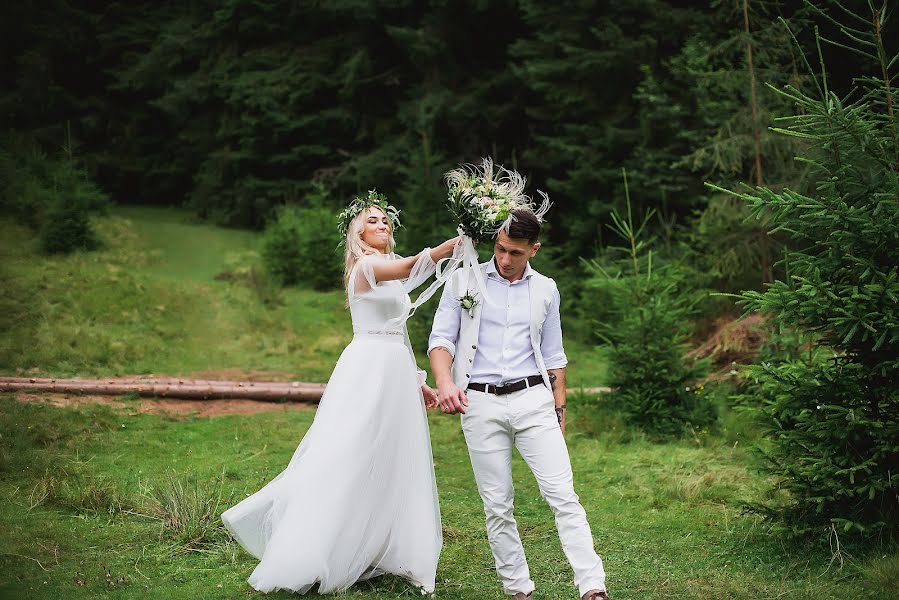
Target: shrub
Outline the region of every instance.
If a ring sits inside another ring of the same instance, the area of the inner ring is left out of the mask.
[[[626,219],[613,212],[613,229],[626,243],[626,247],[611,248],[610,252],[623,255],[623,259],[604,266],[597,259],[586,263],[591,274],[590,285],[605,297],[605,301],[598,303],[609,317],[600,324],[599,334],[609,342],[609,385],[614,389],[609,404],[620,412],[628,423],[653,434],[674,435],[683,433],[689,426],[703,427],[715,421],[715,409],[704,395],[696,393],[695,384],[705,370],[705,361],[690,361],[685,355],[691,328],[689,319],[693,311],[689,292],[682,283],[684,276],[675,263],[660,266],[653,263],[653,254],[641,237],[650,213],[640,228],[634,229],[628,197],[628,214]]]
[[[325,208],[285,206],[278,211],[276,217],[264,232],[262,253],[264,263],[269,273],[283,285],[307,284],[318,290],[338,289],[342,284],[343,265],[337,247],[340,241],[334,212]]]
[[[99,245],[90,221],[90,214],[103,212],[109,203],[106,195],[92,182],[72,158],[56,158],[46,155],[33,143],[19,139],[8,139],[0,151],[0,211],[27,225],[38,232],[42,251],[49,254],[70,252],[79,249],[93,249]]]
[[[799,106],[798,115],[783,119],[787,126],[779,131],[808,141],[808,153],[800,159],[811,166],[817,188],[809,197],[787,189],[777,192],[764,187],[736,195],[751,203],[753,215],[766,214],[775,228],[790,232],[796,243],[782,263],[787,276],[772,283],[765,292],[745,292],[741,299],[746,310],[767,313],[781,330],[798,329],[803,339],[794,343],[793,348],[749,369],[769,443],[763,447],[763,469],[776,477],[782,500],[757,507],[801,533],[819,532],[838,525],[857,534],[896,533],[899,522],[899,396],[899,182],[899,148],[896,118],[892,109],[899,101],[899,94],[877,79],[867,78],[865,92],[852,103],[829,92],[824,78],[815,97],[788,87],[782,92]],[[874,48],[884,48],[876,28],[869,41]],[[817,350],[805,351],[812,344]]]
[[[47,254],[55,254],[68,253],[78,249],[92,250],[98,246],[98,242],[90,223],[89,214],[85,209],[72,203],[62,200],[53,203],[47,211],[40,227],[39,232],[41,250]]]

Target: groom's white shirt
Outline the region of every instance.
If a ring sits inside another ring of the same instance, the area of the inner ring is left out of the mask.
[[[480,265],[493,305],[480,301],[469,316],[458,299],[477,288],[474,281],[464,281],[465,270],[458,270],[445,287],[435,316],[428,352],[442,346],[453,355],[452,381],[464,391],[469,382],[504,383],[540,372],[547,386],[534,386],[503,397],[468,389],[469,407],[460,418],[479,492],[484,503],[487,530],[498,574],[508,595],[535,590],[513,514],[514,492],[511,469],[511,449],[516,446],[536,477],[542,495],[553,509],[562,546],[571,565],[581,595],[592,589],[604,589],[605,575],[601,559],[594,550],[591,530],[574,488],[569,456],[553,407],[554,399],[546,370],[564,367],[567,362],[563,349],[559,313],[559,294],[554,281],[527,267],[521,280],[512,283],[498,275],[493,260]]]
[[[435,316],[427,353],[438,347],[444,347],[453,357],[453,380],[463,391],[470,382],[501,384],[541,373],[549,390],[547,369],[563,368],[567,363],[562,342],[559,292],[553,280],[537,272],[528,264],[521,279],[511,282],[500,276],[492,259],[480,265],[492,304],[487,304],[481,297],[471,314],[460,306],[460,299],[467,291],[476,292],[475,281],[463,282],[465,269],[458,270],[445,287]]]

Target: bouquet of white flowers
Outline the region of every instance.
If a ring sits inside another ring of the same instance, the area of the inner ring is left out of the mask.
[[[524,191],[527,180],[515,171],[499,166],[495,169],[491,157],[484,157],[480,165],[465,165],[446,174],[445,178],[448,188],[448,208],[458,224],[459,233],[464,236],[452,260],[468,272],[458,280],[458,293],[462,293],[461,285],[470,285],[472,278],[480,296],[486,303],[491,304],[482,273],[478,267],[478,255],[473,243],[479,240],[496,236],[500,230],[506,230],[515,218],[513,210],[528,210],[541,221],[551,204],[547,194],[538,190],[543,199],[539,206]],[[467,307],[463,301],[462,306],[472,314],[474,303]],[[466,289],[466,299],[472,294]]]
[[[448,208],[459,225],[460,232],[474,241],[495,236],[502,229],[507,229],[514,218],[512,211],[518,209],[529,210],[541,221],[550,205],[548,196],[538,189],[543,198],[541,205],[537,208],[532,198],[524,194],[526,179],[516,172],[500,166],[495,171],[492,159],[486,156],[479,167],[475,165],[467,165],[449,172],[444,176],[448,187]]]

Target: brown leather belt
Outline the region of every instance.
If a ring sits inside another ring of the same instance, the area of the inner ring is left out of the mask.
[[[541,375],[533,375],[524,379],[502,386],[498,386],[493,384],[481,383],[470,383],[467,387],[474,390],[496,395],[503,395],[508,394],[529,388],[538,385],[545,384]]]

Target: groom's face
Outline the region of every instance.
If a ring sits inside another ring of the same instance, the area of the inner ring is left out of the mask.
[[[510,281],[516,281],[521,278],[530,258],[536,254],[540,246],[539,241],[532,244],[526,239],[512,238],[504,231],[500,231],[495,239],[494,248],[494,256],[497,269],[501,276]]]

